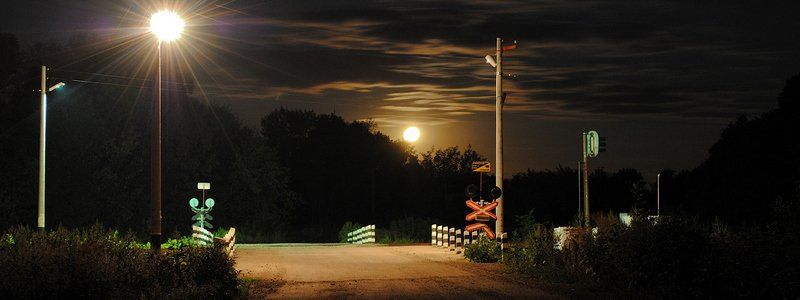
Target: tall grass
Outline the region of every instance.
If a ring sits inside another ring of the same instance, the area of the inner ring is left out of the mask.
[[[237,296],[238,279],[232,260],[219,248],[181,247],[156,254],[130,236],[95,226],[84,230],[70,230],[61,228],[47,232],[40,232],[21,227],[6,232],[0,239],[0,294],[11,299],[47,298],[84,299],[112,298],[117,299],[135,299],[231,298]]]
[[[656,221],[636,216],[631,226],[622,225],[612,216],[595,216],[595,222],[598,226],[598,233],[581,233],[562,250],[553,249],[555,240],[549,227],[537,223],[524,229],[522,238],[508,253],[506,263],[512,270],[552,281],[571,282],[590,290],[601,290],[612,296],[659,298],[797,298],[800,294],[800,210],[797,203],[779,203],[775,207],[773,220],[767,224],[745,226],[732,230],[719,221],[705,222],[690,216],[674,216],[662,218]]]

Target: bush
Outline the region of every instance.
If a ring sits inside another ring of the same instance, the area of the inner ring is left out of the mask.
[[[232,298],[237,296],[238,278],[231,259],[219,248],[211,247],[205,248],[185,247],[156,254],[137,243],[131,235],[120,236],[118,232],[105,230],[98,226],[85,230],[69,230],[60,228],[50,232],[38,232],[25,228],[16,228],[5,234],[0,241],[0,293],[9,299],[24,298],[63,298],[92,299],[101,298],[124,299],[143,298],[147,299],[206,298]]]
[[[195,240],[192,236],[182,236],[184,237],[172,238],[168,239],[165,243],[162,243],[161,249],[168,249],[173,250],[185,248],[190,247],[194,247],[198,246]]]
[[[553,249],[552,229],[539,224],[529,226],[516,235],[525,237],[511,248],[506,260],[507,266],[516,271],[549,280],[577,282],[584,290],[592,290],[606,294],[598,297],[625,298],[769,298],[798,298],[800,290],[800,203],[776,203],[773,220],[769,224],[753,225],[733,231],[719,221],[709,224],[689,216],[674,216],[651,220],[636,217],[630,226],[621,225],[613,216],[601,216],[595,220],[599,230],[594,234],[587,231],[577,236],[563,251]],[[527,225],[533,222],[519,222]]]
[[[680,298],[708,297],[707,292],[711,292],[710,271],[712,255],[708,230],[694,218],[663,218],[656,223],[644,221],[632,223],[630,227],[615,225],[599,230],[597,236],[582,245],[586,247],[584,261],[587,271],[585,275],[609,289],[627,293],[645,293],[653,296],[668,295]]]
[[[564,271],[565,267],[564,258],[558,250],[554,248],[556,241],[552,228],[538,224],[530,229],[523,240],[512,245],[509,249],[505,259],[506,266],[515,271],[558,282],[563,281],[567,281],[567,277]]]
[[[519,239],[511,243],[505,258],[505,263],[511,270],[556,282],[566,282],[574,280],[569,275],[568,257],[564,253],[554,248],[557,242],[557,238],[553,233],[553,227],[538,223],[534,219],[533,209],[528,213],[523,215],[517,216],[516,220],[520,227],[516,229],[513,236]]]
[[[484,237],[480,237],[477,242],[468,245],[465,250],[464,254],[467,259],[473,262],[486,263],[491,263],[499,261],[501,253],[500,243],[494,240]]]

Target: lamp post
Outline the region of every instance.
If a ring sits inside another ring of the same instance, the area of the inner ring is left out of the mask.
[[[169,11],[159,11],[151,16],[149,29],[158,39],[157,53],[158,58],[157,83],[157,95],[156,100],[153,105],[153,112],[151,120],[151,127],[152,131],[151,136],[151,248],[155,251],[160,251],[161,239],[161,177],[162,173],[161,166],[161,115],[161,86],[162,82],[161,49],[162,42],[169,42],[178,38],[182,32],[185,25],[183,21],[176,13]]]
[[[38,211],[37,226],[40,231],[44,231],[45,227],[45,186],[46,182],[45,177],[46,155],[46,131],[47,109],[47,92],[64,87],[66,83],[60,82],[47,89],[47,85],[46,66],[41,66],[41,103],[40,138],[39,180],[38,191]]]

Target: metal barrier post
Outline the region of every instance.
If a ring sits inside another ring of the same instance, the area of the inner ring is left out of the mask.
[[[431,227],[431,245],[435,246],[436,244],[436,224],[433,224]]]
[[[438,226],[437,227],[437,246],[441,247],[443,245],[443,241],[442,240],[443,236],[442,231],[443,227],[444,226],[440,225]]]
[[[462,253],[463,243],[462,238],[462,234],[461,229],[457,229],[455,232],[456,239],[455,242],[455,248],[456,254],[458,254]]]

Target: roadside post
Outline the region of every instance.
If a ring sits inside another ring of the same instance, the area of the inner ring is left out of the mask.
[[[590,157],[594,158],[601,152],[606,152],[606,137],[600,137],[596,131],[592,130],[591,131],[582,133],[582,162],[583,160],[582,169],[583,185],[584,215],[583,219],[585,228],[590,226],[589,188],[588,183],[589,175],[588,158]]]
[[[431,227],[431,245],[434,246],[436,245],[436,224],[433,224]]]

